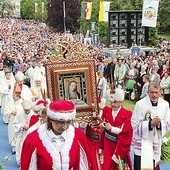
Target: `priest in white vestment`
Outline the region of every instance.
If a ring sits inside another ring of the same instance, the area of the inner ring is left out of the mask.
[[[134,169],[137,170],[145,169],[150,170],[160,170],[159,165],[160,158],[161,154],[161,150],[162,140],[163,136],[169,131],[170,131],[170,110],[168,102],[161,98],[161,89],[159,83],[153,82],[149,84],[148,89],[148,95],[136,103],[132,116],[132,124],[134,132],[133,139],[134,161]]]
[[[11,146],[12,155],[13,154],[17,153],[16,152],[16,139],[17,135],[15,131],[13,122],[14,122],[16,114],[21,113],[23,112],[23,108],[21,104],[24,101],[21,99],[20,92],[21,94],[21,90],[20,88],[16,88],[16,89],[13,93],[13,100],[10,101],[7,105],[5,109],[5,112],[9,115],[8,132],[8,137],[9,143]]]
[[[24,100],[22,103],[23,111],[16,114],[15,119],[13,123],[15,128],[15,131],[17,135],[16,142],[16,159],[18,164],[20,164],[20,159],[22,146],[26,135],[27,129],[28,131],[31,116],[34,115],[34,112],[32,111],[33,103],[27,100]]]
[[[9,115],[5,112],[5,108],[6,106],[9,102],[10,101],[13,99],[13,95],[14,83],[12,80],[11,75],[13,74],[9,71],[7,71],[5,72],[5,76],[4,80],[1,80],[0,83],[0,94],[2,95],[1,98],[1,114],[3,115],[3,119],[5,123],[8,123],[9,119]]]

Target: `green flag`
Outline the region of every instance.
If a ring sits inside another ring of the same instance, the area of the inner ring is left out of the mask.
[[[52,55],[57,55],[57,51],[53,49],[51,52]]]

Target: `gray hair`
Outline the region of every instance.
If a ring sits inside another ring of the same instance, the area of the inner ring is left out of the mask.
[[[161,89],[160,84],[156,82],[150,82],[148,86],[148,89],[152,88],[151,87],[159,89]]]

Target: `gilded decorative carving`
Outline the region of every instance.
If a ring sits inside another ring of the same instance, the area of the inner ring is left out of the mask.
[[[92,54],[90,53],[89,49],[80,42],[72,41],[62,41],[57,44],[56,44],[55,48],[56,52],[56,55],[53,55],[49,58],[51,62],[62,62],[74,60],[90,59],[92,58]]]

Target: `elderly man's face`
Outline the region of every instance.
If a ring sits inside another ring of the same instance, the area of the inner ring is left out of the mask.
[[[41,86],[41,82],[43,82],[41,80],[37,80],[35,81],[36,85],[37,86],[39,86],[37,87]]]
[[[151,86],[148,90],[148,94],[151,101],[156,102],[157,102],[159,97],[161,96],[161,92],[160,88],[158,88]]]
[[[121,101],[117,101],[115,100],[111,102],[111,106],[114,111],[117,111],[120,107],[122,104],[122,102]]]

